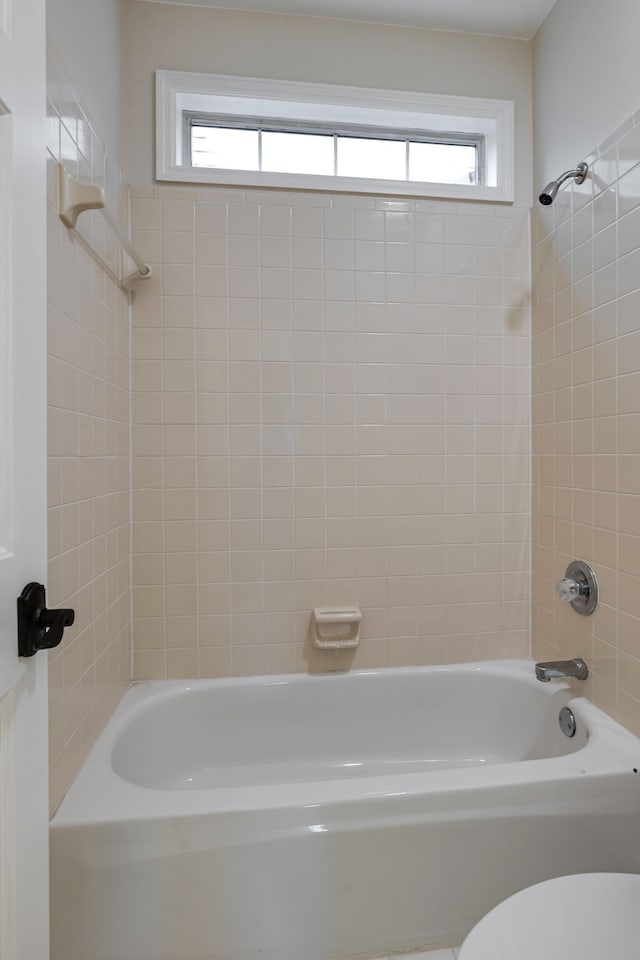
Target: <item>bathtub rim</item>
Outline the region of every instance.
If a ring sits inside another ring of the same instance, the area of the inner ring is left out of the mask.
[[[112,769],[111,752],[124,728],[147,707],[150,700],[198,689],[291,683],[320,683],[329,677],[339,681],[375,675],[394,676],[447,673],[488,673],[521,682],[536,684],[532,659],[518,659],[416,667],[376,668],[344,673],[312,675],[304,673],[194,680],[134,681],[129,687],[53,817],[52,828],[91,823],[147,820],[161,818],[322,807],[370,800],[409,799],[435,793],[456,795],[469,790],[540,784],[579,777],[629,773],[640,764],[640,740],[563,682],[545,685],[540,694],[550,696],[563,689],[572,710],[588,729],[587,743],[576,752],[548,758],[521,760],[503,764],[370,777],[239,787],[204,788],[191,791],[140,786],[124,779]]]

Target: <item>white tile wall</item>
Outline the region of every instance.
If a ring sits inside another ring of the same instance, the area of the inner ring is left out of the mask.
[[[534,427],[533,642],[537,659],[584,656],[592,673],[580,690],[600,707],[640,735],[640,396],[640,111],[618,128],[590,158],[590,176],[584,185],[563,190],[551,208],[538,208],[534,219],[533,412]],[[600,583],[600,605],[593,617],[579,618],[555,597],[554,581],[562,577],[567,563],[576,556],[592,562]]]
[[[129,426],[129,323],[127,298],[80,238],[61,224],[57,211],[56,161],[62,160],[69,172],[96,180],[105,186],[113,210],[122,198],[119,175],[53,49],[48,56],[48,184],[48,460],[49,466],[48,605],[75,607],[76,623],[65,632],[63,644],[49,654],[50,805],[53,813],[123,692],[131,672],[130,605]],[[84,214],[78,225],[99,255],[115,268],[119,251],[99,215]]]
[[[133,190],[132,210],[136,241],[157,277],[138,294],[134,308],[134,618],[137,677],[151,677],[339,669],[353,656],[318,654],[307,643],[309,612],[315,605],[357,603],[364,611],[361,647],[353,660],[355,666],[417,664],[528,653],[529,581],[529,212],[496,205],[208,189],[161,188]]]

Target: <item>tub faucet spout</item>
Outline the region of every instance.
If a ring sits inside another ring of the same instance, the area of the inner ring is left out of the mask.
[[[554,661],[537,663],[535,666],[536,678],[543,682],[548,682],[552,679],[573,679],[586,680],[589,673],[587,665],[582,658],[576,658],[565,661]]]

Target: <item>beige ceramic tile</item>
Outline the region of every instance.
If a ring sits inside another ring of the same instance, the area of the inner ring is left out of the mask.
[[[326,660],[309,650],[307,632],[310,607],[327,602],[359,603],[364,611],[363,646],[353,665],[444,662],[445,657],[504,656],[523,649],[520,616],[528,596],[528,341],[526,217],[466,219],[455,204],[444,203],[437,218],[406,212],[365,211],[348,197],[323,199],[322,208],[297,207],[294,199],[206,188],[198,192],[176,188],[154,200],[140,195],[133,204],[134,227],[163,252],[163,296],[138,297],[134,305],[134,544],[138,646],[136,676],[194,669],[207,676],[328,668]],[[161,604],[185,627],[179,650],[155,614]],[[455,273],[448,329],[442,304],[445,269]],[[418,227],[427,282],[418,284],[412,243]],[[502,309],[519,296],[517,331]],[[195,666],[188,640],[194,618],[200,651]],[[503,609],[502,576],[510,573],[511,609]],[[415,617],[407,635],[407,611],[432,608],[430,617]],[[497,579],[493,593],[481,592],[489,574]],[[464,585],[438,579],[448,574],[466,577]],[[501,248],[507,233],[515,239],[504,256]],[[469,603],[459,605],[457,589],[468,591]],[[200,330],[195,340],[189,331],[195,317]],[[476,264],[477,290],[467,275]],[[157,399],[164,391],[160,422]]]
[[[127,297],[70,238],[51,204],[49,210],[49,373],[49,599],[57,605],[73,606],[76,611],[76,624],[50,659],[50,805],[53,813],[126,687],[131,675],[129,588],[129,401],[127,383],[129,329]],[[159,204],[142,197],[134,202],[142,231],[158,231],[161,225]],[[162,558],[154,552],[143,559],[140,571],[143,582],[157,577]],[[153,404],[138,407],[139,421],[153,422]],[[136,348],[145,356],[154,354],[154,340],[149,338]],[[70,110],[67,102],[60,109]]]
[[[547,234],[537,213],[533,234],[545,238],[535,247],[533,259],[540,271],[535,281],[539,299],[533,311],[533,438],[534,513],[533,568],[535,591],[533,614],[533,647],[536,658],[555,656],[570,650],[594,656],[588,696],[635,732],[640,729],[640,688],[637,590],[640,580],[636,544],[640,533],[640,493],[638,463],[640,452],[640,394],[638,390],[640,329],[637,307],[639,285],[631,214],[621,204],[622,217],[616,224],[615,181],[611,188],[576,210],[567,232],[563,223]],[[553,594],[552,582],[562,576],[567,560],[579,554],[592,562],[598,573],[602,603],[594,618],[579,626],[567,613]],[[545,269],[554,272],[557,284],[570,291],[574,320],[567,322],[544,279]],[[591,279],[588,253],[589,243],[593,248],[596,309],[591,315],[584,294]],[[568,255],[573,257],[573,284],[569,286],[562,267]],[[567,370],[574,386],[569,403],[566,396]],[[552,443],[546,425],[554,429],[556,440]],[[612,164],[610,175],[614,182],[617,172]],[[616,255],[621,257],[616,273]],[[549,340],[550,327],[556,335]]]

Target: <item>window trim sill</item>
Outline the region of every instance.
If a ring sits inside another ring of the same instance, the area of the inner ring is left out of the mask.
[[[360,194],[513,203],[515,191],[514,154],[514,101],[439,95],[313,83],[288,82],[251,78],[157,70],[156,78],[156,180],[161,181],[311,192]],[[464,118],[465,122],[477,120],[479,129],[495,123],[494,137],[497,160],[496,185],[466,185],[250,171],[225,170],[177,164],[178,104],[181,96],[205,97],[217,94],[229,97],[266,97],[275,100],[334,105],[376,111],[393,127],[394,112],[405,111],[433,116]]]
[[[176,166],[156,172],[158,182],[176,182],[235,187],[252,187],[258,189],[277,189],[306,192],[364,194],[377,195],[381,194],[412,198],[423,198],[469,200],[513,203],[513,195],[507,195],[497,187],[465,185],[344,177],[228,170],[199,167]]]

